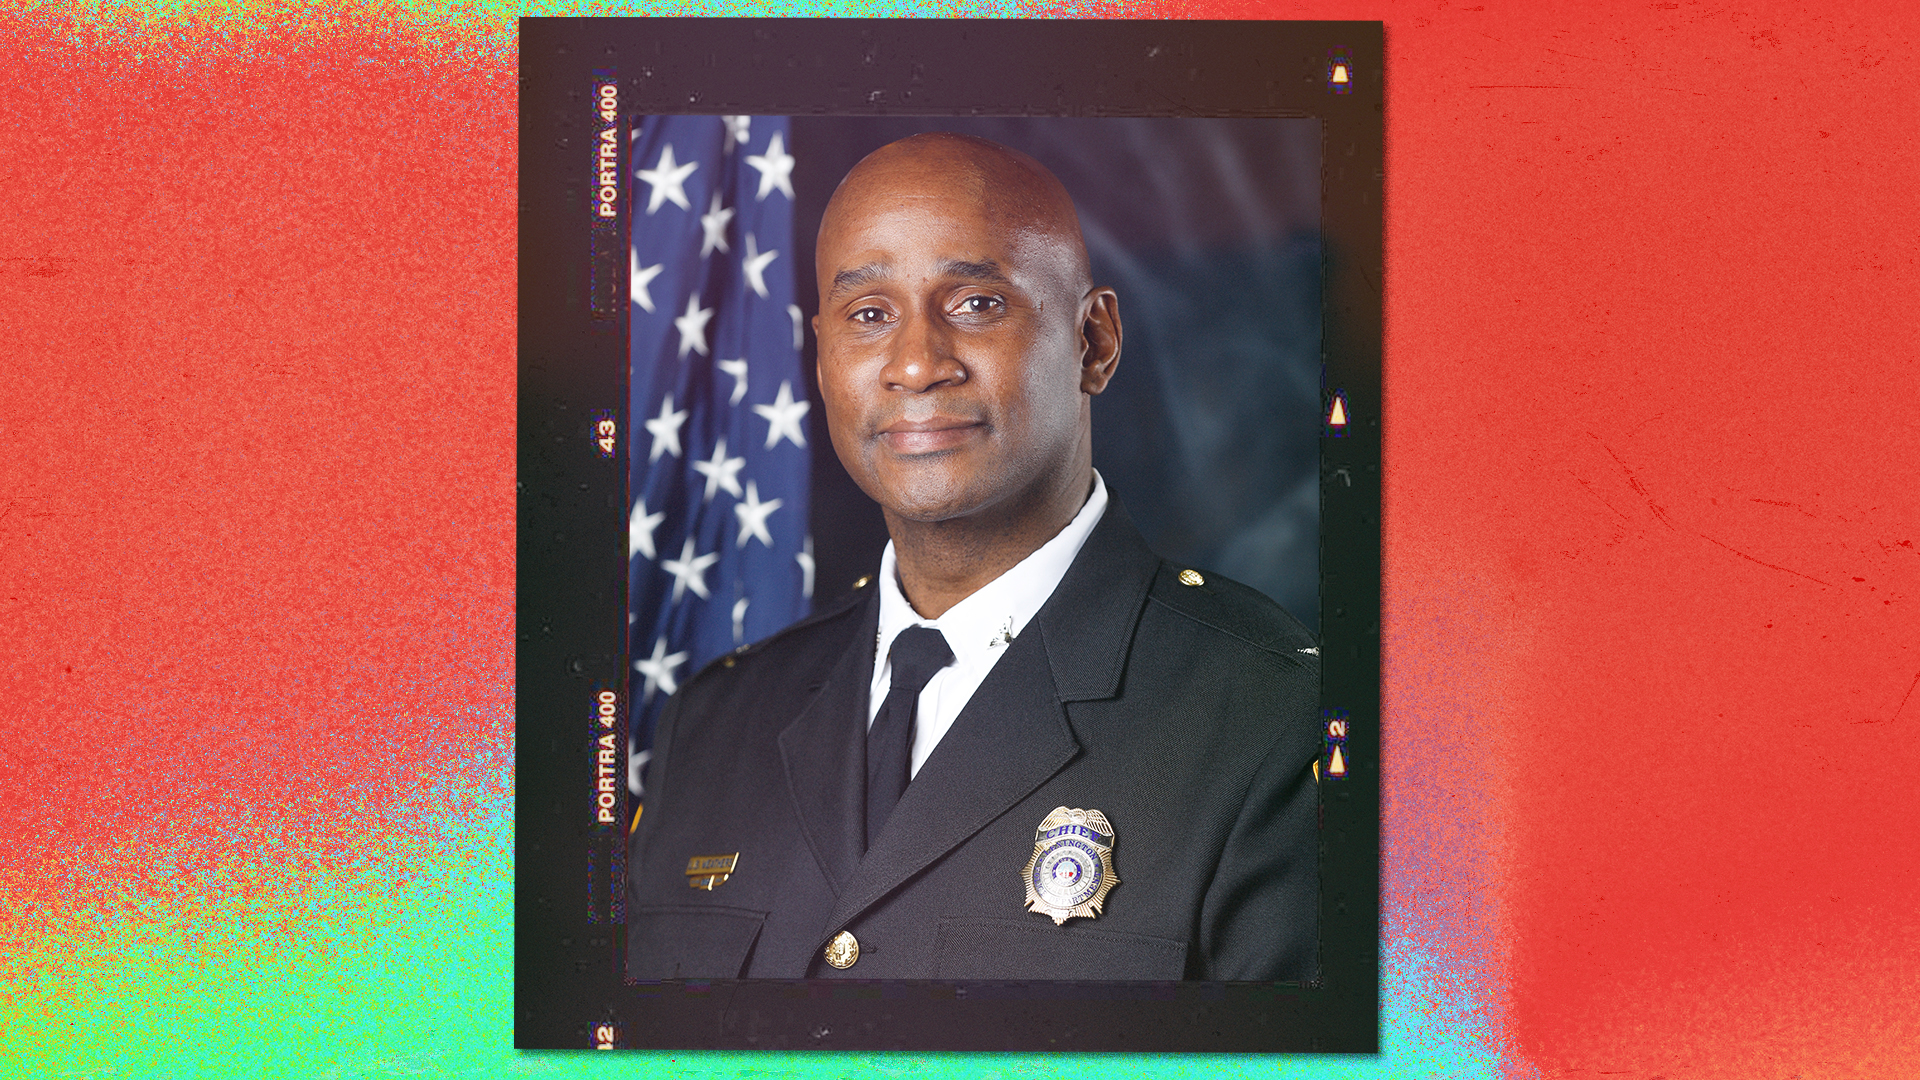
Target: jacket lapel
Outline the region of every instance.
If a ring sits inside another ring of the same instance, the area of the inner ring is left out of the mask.
[[[977,832],[1046,781],[1077,754],[1079,749],[1055,692],[1044,645],[1037,635],[1021,634],[980,687],[907,788],[883,830],[840,895],[821,941],[876,901]]]
[[[1058,587],[1034,618],[1045,640],[1055,682],[1062,702],[1105,699],[1117,695],[1137,624],[1160,565],[1160,558],[1147,546],[1117,497],[1111,495],[1106,511]]]
[[[865,783],[865,713],[869,696],[878,615],[877,590],[869,590],[864,613],[852,623],[858,628],[823,683],[811,688],[812,698],[778,737],[789,792],[808,845],[837,895],[842,895],[860,860],[864,843]]]
[[[984,681],[908,787],[881,834],[840,892],[833,915],[821,932],[821,942],[882,897],[968,839],[1050,779],[1080,751],[1062,702],[1109,697],[1117,692],[1135,626],[1159,563],[1112,496],[1107,510],[1052,596]]]

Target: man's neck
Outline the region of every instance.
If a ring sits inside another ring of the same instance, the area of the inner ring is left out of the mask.
[[[1093,489],[1091,463],[1070,472],[1063,482],[1016,507],[994,508],[967,517],[935,522],[917,522],[886,515],[894,549],[901,591],[912,607],[922,618],[937,619],[959,602],[1007,572],[1052,539],[1079,513]]]

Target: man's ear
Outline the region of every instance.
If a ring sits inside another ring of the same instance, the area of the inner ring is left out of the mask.
[[[1090,291],[1083,305],[1086,313],[1082,321],[1081,388],[1084,393],[1095,396],[1103,391],[1115,372],[1121,351],[1122,329],[1118,310],[1117,295],[1111,288],[1097,287]]]

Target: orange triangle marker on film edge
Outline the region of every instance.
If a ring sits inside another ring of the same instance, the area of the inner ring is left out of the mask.
[[[1332,777],[1344,776],[1347,770],[1341,747],[1335,745],[1328,767],[1327,774]]]
[[[1348,423],[1343,396],[1337,394],[1334,398],[1328,421],[1329,426],[1344,426]]]

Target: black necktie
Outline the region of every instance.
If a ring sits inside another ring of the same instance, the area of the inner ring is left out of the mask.
[[[952,661],[953,655],[942,633],[930,627],[910,626],[899,633],[889,650],[892,667],[890,689],[869,730],[867,744],[867,775],[866,844],[870,847],[908,784],[914,729],[914,714],[918,696],[934,674]]]

